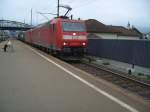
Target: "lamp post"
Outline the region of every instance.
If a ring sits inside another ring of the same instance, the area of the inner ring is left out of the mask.
[[[32,7],[31,9],[31,23],[30,23],[32,27]]]
[[[57,17],[59,17],[59,2],[61,1],[58,0],[57,11]]]

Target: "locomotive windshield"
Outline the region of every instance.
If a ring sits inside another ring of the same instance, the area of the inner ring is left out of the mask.
[[[62,23],[63,31],[74,31],[85,32],[86,31],[85,26],[85,24],[83,23],[67,22],[64,22]]]

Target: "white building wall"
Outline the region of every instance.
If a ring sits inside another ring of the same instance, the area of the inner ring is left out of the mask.
[[[150,33],[148,34],[146,34],[146,38],[149,39],[150,39]]]
[[[93,33],[103,39],[117,39],[117,34],[104,33]]]
[[[118,39],[131,40],[139,40],[141,38],[139,37],[127,36],[118,36]]]
[[[140,38],[139,37],[127,36],[118,36],[117,34],[105,33],[93,33],[98,36],[102,39],[118,39],[131,40],[139,40]]]

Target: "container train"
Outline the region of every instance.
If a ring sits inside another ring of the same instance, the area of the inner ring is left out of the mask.
[[[55,18],[46,23],[40,25],[36,27],[25,32],[24,38],[22,38],[24,41],[32,45],[43,48],[44,49],[47,51],[60,56],[72,56],[79,57],[83,56],[86,52],[87,43],[87,34],[85,24],[86,23],[82,20],[71,20],[65,17],[57,17],[59,18]]]

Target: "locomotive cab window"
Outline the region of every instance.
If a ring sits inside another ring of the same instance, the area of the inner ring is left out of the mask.
[[[74,31],[85,32],[86,31],[85,24],[83,23],[69,22],[64,22],[62,23],[63,31]]]

